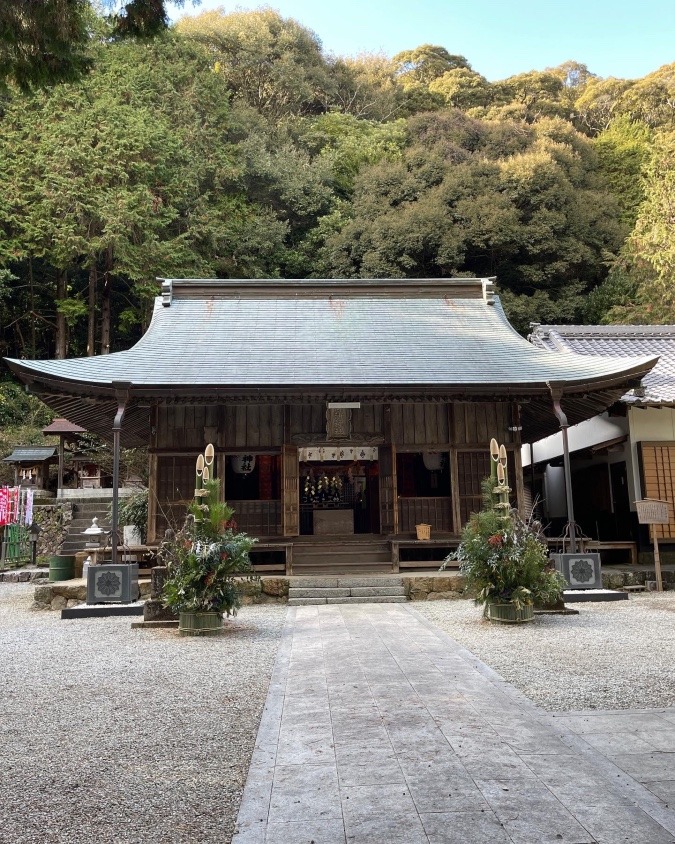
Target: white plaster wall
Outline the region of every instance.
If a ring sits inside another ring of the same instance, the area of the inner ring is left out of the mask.
[[[609,441],[624,436],[628,433],[628,423],[626,419],[621,417],[609,417],[606,412],[598,416],[569,428],[568,432],[569,450],[573,452]],[[551,460],[563,455],[562,433],[559,432],[532,444],[533,459],[535,463]],[[529,466],[531,462],[530,445],[526,444],[522,448],[522,454],[523,466]]]

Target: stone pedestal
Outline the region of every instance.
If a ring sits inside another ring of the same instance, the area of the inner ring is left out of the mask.
[[[151,569],[151,592],[150,599],[145,602],[143,616],[145,621],[171,621],[178,620],[178,615],[163,605],[161,598],[163,587],[168,575],[168,568],[165,566],[156,566]]]

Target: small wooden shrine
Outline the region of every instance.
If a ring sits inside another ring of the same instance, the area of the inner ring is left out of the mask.
[[[489,472],[488,446],[492,436],[507,446],[515,504],[525,505],[520,445],[587,418],[609,406],[651,369],[654,358],[587,358],[537,349],[517,334],[507,321],[489,279],[338,280],[164,280],[147,334],[129,351],[79,360],[39,361],[8,360],[11,370],[58,413],[109,439],[115,417],[124,445],[150,445],[150,541],[160,539],[166,526],[180,522],[195,485],[195,457],[210,441],[216,449],[216,471],[240,528],[262,539],[259,549],[283,549],[297,561],[303,545],[337,557],[360,540],[359,559],[390,564],[404,538],[414,541],[416,524],[430,524],[432,539],[457,538],[470,513],[481,506],[480,483]],[[364,554],[366,539],[375,557]]]

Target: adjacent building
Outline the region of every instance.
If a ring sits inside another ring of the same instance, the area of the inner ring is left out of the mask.
[[[571,353],[586,359],[609,357],[628,360],[638,356],[658,357],[658,362],[643,378],[642,384],[629,390],[603,413],[568,430],[569,437],[576,520],[587,535],[603,541],[630,540],[646,544],[649,539],[646,528],[639,529],[635,512],[635,501],[645,497],[670,501],[670,523],[656,528],[660,540],[675,541],[675,326],[578,326],[534,325],[530,339],[536,348],[566,355]],[[563,448],[560,434],[555,434],[523,448],[525,475],[542,495],[546,515],[556,521],[565,517],[561,462]]]

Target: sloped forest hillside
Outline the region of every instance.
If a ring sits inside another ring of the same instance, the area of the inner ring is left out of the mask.
[[[580,61],[523,73],[494,83],[441,45],[422,45],[395,55],[328,56],[316,33],[267,9],[253,12],[205,12],[152,32],[133,30],[121,38],[113,20],[90,15],[86,29],[78,32],[77,66],[51,80],[6,72],[0,94],[0,349],[3,355],[35,358],[104,354],[133,344],[147,327],[158,276],[249,277],[416,277],[496,275],[505,307],[516,328],[526,334],[530,322],[675,322],[671,280],[675,263],[675,63],[636,80],[597,77]]]

